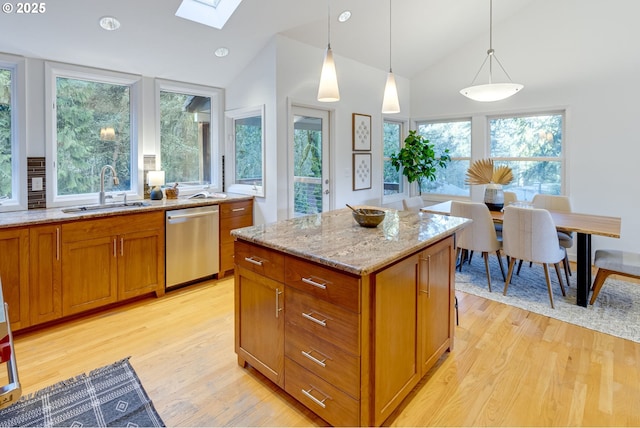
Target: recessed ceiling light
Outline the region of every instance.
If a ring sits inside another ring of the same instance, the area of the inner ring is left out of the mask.
[[[111,31],[117,30],[120,26],[120,22],[115,17],[111,16],[105,16],[101,18],[100,19],[99,24],[104,30]]]
[[[216,49],[214,53],[216,56],[221,58],[227,56],[229,53],[229,49],[225,47],[221,47],[217,49]]]
[[[351,12],[348,10],[344,10],[338,17],[338,21],[341,22],[345,22],[350,19],[351,15]]]

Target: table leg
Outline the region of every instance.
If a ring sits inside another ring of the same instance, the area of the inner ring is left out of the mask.
[[[577,286],[577,305],[585,307],[587,306],[589,291],[591,284],[591,234],[579,233],[577,235]]]

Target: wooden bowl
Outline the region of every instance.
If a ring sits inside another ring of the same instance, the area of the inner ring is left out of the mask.
[[[355,211],[352,211],[352,215],[358,224],[363,227],[373,228],[378,226],[385,218],[386,212],[382,210],[372,209],[360,208]]]

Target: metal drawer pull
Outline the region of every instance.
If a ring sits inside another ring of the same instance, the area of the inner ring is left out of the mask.
[[[275,293],[275,303],[276,307],[275,312],[275,317],[278,318],[279,318],[279,314],[282,310],[281,306],[280,308],[279,297],[282,293],[283,292],[276,288]]]
[[[427,263],[427,273],[428,277],[427,282],[427,287],[426,292],[421,286],[420,288],[420,292],[423,293],[427,294],[427,297],[430,297],[430,283],[431,265],[430,261],[431,257],[431,255],[429,255],[425,258],[420,256],[420,261],[426,261]]]
[[[230,211],[235,212],[243,211],[245,210],[244,206],[243,208],[235,208]]]
[[[260,260],[255,259],[252,255],[251,257],[245,257],[245,261],[260,266],[264,265],[262,264],[264,263]]]
[[[311,353],[312,351],[306,352],[308,351],[301,351],[302,355],[303,355],[315,363],[319,365],[324,368],[325,366],[326,368],[326,362],[325,364],[326,358],[320,360],[311,355]]]
[[[320,400],[315,397],[310,393],[315,390],[317,390],[313,387],[311,387],[308,391],[301,388],[301,392],[310,399],[317,404],[323,408],[327,408],[326,407],[325,401],[331,397],[325,396],[325,398],[321,400]]]
[[[308,314],[303,312],[302,315],[305,318],[324,327],[326,327],[326,319],[322,320],[320,320],[311,315],[313,312],[308,313]]]
[[[313,281],[311,278],[304,278],[304,276],[301,280],[303,282],[321,289],[326,289],[326,281],[325,283],[321,283]]]

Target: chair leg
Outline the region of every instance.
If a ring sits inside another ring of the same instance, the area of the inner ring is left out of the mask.
[[[500,269],[502,274],[503,280],[504,281],[506,281],[505,271],[504,269],[503,262],[501,256],[500,251],[499,249],[496,253],[498,260]]]
[[[563,265],[567,282],[567,286],[569,287],[570,285],[570,281],[569,276],[571,275],[569,262],[568,255],[568,254],[565,247],[564,251],[565,253],[565,257],[563,260]]]
[[[458,301],[457,296],[455,296],[455,305],[454,303],[455,308],[456,324],[457,325],[459,325],[459,318]]]
[[[473,253],[475,252],[471,251],[470,250],[468,260],[468,264],[471,264],[471,262],[473,255]]]
[[[509,267],[507,277],[505,281],[505,286],[502,294],[506,296],[507,291],[512,275],[516,259],[515,258],[511,258],[509,263]]]
[[[559,282],[563,296],[566,296],[565,288],[564,287],[562,277],[560,272],[560,268],[559,263],[554,264],[554,265]]]
[[[521,260],[519,260],[518,266],[516,274],[519,275],[523,262],[522,258]]]
[[[614,272],[604,269],[598,269],[595,279],[592,286],[593,292],[592,296],[590,300],[590,304],[593,305],[605,281],[608,276]]]
[[[552,309],[555,309],[553,301],[553,297],[552,292],[550,279],[549,275],[548,266],[546,263],[543,263],[544,270],[548,291],[550,301]]]
[[[489,265],[488,256],[488,252],[482,252],[482,255],[484,259],[485,265],[486,274],[487,278],[488,285],[488,289],[491,293],[491,281]]]

